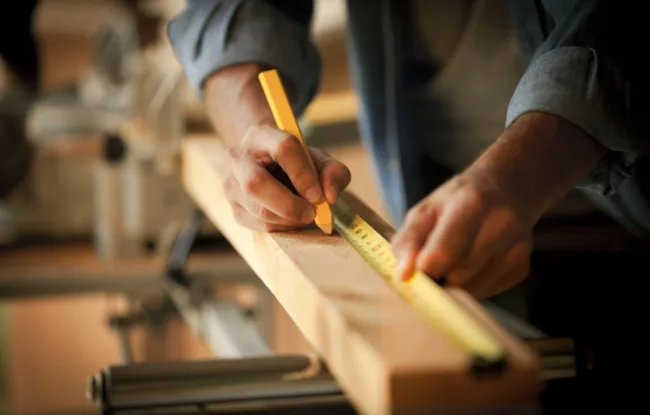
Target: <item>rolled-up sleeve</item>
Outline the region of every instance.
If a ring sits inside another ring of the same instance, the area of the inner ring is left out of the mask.
[[[639,75],[635,66],[640,64],[641,53],[629,51],[629,43],[635,41],[635,34],[621,26],[624,6],[616,6],[617,2],[599,1],[573,1],[573,6],[550,12],[555,14],[556,25],[545,42],[536,52],[512,96],[507,113],[506,128],[526,112],[537,111],[551,113],[567,119],[584,130],[594,139],[610,150],[609,154],[592,173],[580,183],[579,187],[588,188],[602,194],[615,192],[618,184],[626,177],[630,175],[636,158],[647,151],[649,141],[647,116],[642,115],[649,107],[639,94],[647,90],[647,77]]]
[[[231,0],[188,0],[185,9],[168,24],[168,35],[173,48],[185,72],[188,82],[195,92],[202,96],[204,83],[209,76],[226,67],[252,62],[276,69],[280,72],[292,91],[292,104],[296,113],[301,113],[316,94],[320,77],[320,58],[315,45],[311,42],[309,25],[313,4],[309,1]]]

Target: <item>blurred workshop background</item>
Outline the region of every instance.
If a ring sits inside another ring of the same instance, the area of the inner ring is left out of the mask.
[[[176,235],[194,206],[183,190],[178,175],[179,142],[185,135],[210,134],[210,127],[202,106],[189,89],[165,37],[166,21],[184,7],[184,0],[40,0],[33,15],[32,31],[35,37],[40,81],[35,94],[4,64],[0,73],[2,135],[24,122],[25,139],[15,140],[12,158],[20,178],[0,200],[0,342],[1,364],[0,414],[23,415],[96,413],[96,407],[85,398],[87,378],[103,368],[126,361],[141,362],[198,359],[214,355],[211,348],[167,305],[156,282],[166,269],[168,255]],[[354,170],[351,189],[381,214],[385,215],[366,155],[360,147],[356,126],[356,99],[349,82],[344,41],[344,0],[320,0],[317,5],[313,30],[325,64],[320,95],[303,120],[310,141],[335,136],[326,147]],[[239,283],[219,286],[218,297],[227,297],[248,309],[255,309],[256,322],[275,350],[298,350],[307,346],[278,306],[263,295],[263,289]],[[208,274],[213,271],[255,277],[212,227],[203,222],[197,250],[187,262],[188,272]],[[3,10],[3,25],[11,24],[11,13]]]
[[[287,315],[248,266],[211,224],[198,215],[180,180],[180,150],[183,139],[214,136],[202,104],[188,87],[166,37],[166,22],[184,8],[185,0],[23,0],[14,2],[0,13],[3,46],[0,72],[0,415],[82,415],[99,413],[87,395],[89,378],[108,366],[127,363],[183,361],[241,355],[253,348],[275,352],[308,352],[310,347]],[[505,0],[466,0],[478,3],[477,12],[465,15],[453,6],[436,18],[470,29],[447,34],[454,39],[427,39],[444,60],[438,78],[426,85],[445,100],[455,126],[435,122],[435,133],[472,135],[481,146],[500,134],[509,97],[523,69],[516,38],[506,22]],[[574,191],[542,220],[534,233],[536,247],[547,254],[534,256],[529,283],[540,292],[530,303],[532,323],[552,336],[563,337],[592,312],[581,312],[573,299],[577,296],[598,311],[599,299],[576,280],[572,293],[565,287],[569,276],[603,275],[607,261],[616,264],[619,275],[633,274],[614,256],[637,243],[626,230],[601,214]],[[351,85],[345,48],[346,0],[316,0],[312,32],[324,63],[320,91],[300,122],[307,141],[328,151],[352,170],[350,190],[388,222],[389,218],[357,128],[357,98]],[[38,64],[38,85],[30,83],[28,44],[17,35],[31,25],[8,7],[28,7],[29,2],[37,4],[31,19]],[[439,141],[456,147],[440,149],[451,169],[462,169],[468,149],[452,140]],[[573,348],[557,365],[563,378],[576,374]],[[418,0],[421,6],[456,4],[445,0]],[[509,304],[508,308],[525,317],[525,306]],[[8,57],[19,66],[6,65]]]

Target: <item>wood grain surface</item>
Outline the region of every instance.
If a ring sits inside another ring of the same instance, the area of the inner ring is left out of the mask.
[[[325,235],[315,228],[283,233],[255,232],[237,225],[223,191],[216,165],[220,144],[215,138],[185,139],[183,147],[183,182],[188,192],[267,286],[332,372],[360,413],[376,414],[410,413],[497,413],[517,408],[526,413],[534,413],[541,384],[537,355],[503,331],[474,300],[460,291],[453,293],[454,297],[503,342],[510,356],[509,369],[502,376],[477,381],[466,373],[466,356],[442,334],[431,329],[370,267],[343,239],[335,235]],[[357,211],[388,233],[392,229],[368,209],[358,204]]]

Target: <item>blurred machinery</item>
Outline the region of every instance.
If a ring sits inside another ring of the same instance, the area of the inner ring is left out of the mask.
[[[89,100],[95,93],[101,101],[103,95],[110,95],[114,87],[131,99],[124,103],[129,117],[105,130],[103,158],[95,165],[95,227],[96,247],[101,256],[114,258],[141,254],[149,240],[157,246],[164,245],[164,236],[174,232],[179,220],[189,213],[191,202],[184,193],[176,169],[177,157],[185,121],[183,102],[183,73],[162,43],[156,43],[147,50],[141,51],[136,40],[137,32],[133,18],[115,17],[114,36],[107,36],[104,51],[106,75],[100,73],[88,86]],[[128,48],[135,43],[136,48]],[[122,65],[114,65],[121,60]]]
[[[176,169],[181,138],[185,130],[186,109],[194,98],[185,83],[181,68],[174,58],[164,33],[167,19],[179,7],[176,1],[140,2],[103,1],[95,2],[84,10],[86,19],[94,19],[98,24],[93,37],[91,64],[75,86],[47,92],[38,97],[29,110],[26,123],[27,135],[37,154],[30,177],[10,200],[4,214],[11,214],[12,236],[16,238],[38,234],[60,237],[93,235],[97,252],[104,258],[120,258],[143,255],[152,246],[163,252],[192,205],[182,188]],[[61,166],[63,149],[90,148],[91,157],[71,157],[70,166]],[[49,15],[40,19],[46,22],[68,10],[44,2],[40,13]],[[74,20],[74,10],[70,9],[71,15],[65,19]],[[62,177],[61,170],[73,177]],[[58,158],[45,155],[56,152]],[[52,190],[59,185],[59,192]]]
[[[211,132],[209,122],[200,101],[186,84],[181,68],[173,54],[166,35],[166,22],[184,6],[184,0],[130,0],[70,1],[42,0],[37,11],[35,30],[41,44],[42,64],[46,72],[65,64],[67,43],[48,53],[48,43],[61,34],[91,40],[89,58],[82,73],[71,86],[48,87],[30,105],[26,121],[26,132],[34,153],[28,178],[4,201],[0,199],[0,242],[32,237],[75,238],[92,236],[98,254],[105,259],[143,256],[153,247],[157,253],[166,252],[173,236],[193,205],[181,186],[176,170],[181,138],[187,130]],[[357,137],[355,114],[356,102],[345,71],[338,67],[327,69],[326,84],[335,86],[310,107],[303,126],[309,140],[333,142],[332,137]],[[345,63],[343,39],[337,30],[340,20],[325,13],[314,25],[328,65]],[[214,235],[217,231],[207,226],[203,231]],[[321,13],[332,10],[320,7]]]

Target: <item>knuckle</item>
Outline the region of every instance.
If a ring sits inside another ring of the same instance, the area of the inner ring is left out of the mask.
[[[312,156],[320,158],[332,158],[332,157],[329,152],[323,149],[319,148],[310,148],[310,152],[312,153]]]
[[[289,203],[284,203],[279,207],[278,211],[280,217],[281,216],[285,218],[292,218],[296,216],[297,211],[293,206],[293,204]]]
[[[259,174],[253,174],[246,178],[243,184],[243,190],[248,194],[257,194],[261,191],[263,184],[263,177]]]
[[[309,208],[309,205],[295,202],[296,203],[288,203],[284,204],[282,209],[282,214],[287,218],[299,221],[302,220],[302,217],[305,212],[305,208]]]
[[[319,148],[311,147],[310,146],[309,151],[313,160],[318,163],[319,162],[321,163],[326,161],[332,158],[325,150]]]
[[[418,210],[417,206],[408,210],[405,216],[405,222],[408,223],[413,221],[418,215]]]
[[[461,199],[464,204],[470,209],[474,211],[480,211],[485,209],[488,205],[488,198],[485,193],[478,189],[474,187],[466,187],[461,190]]]
[[[416,205],[410,209],[407,213],[405,218],[406,222],[411,222],[421,217],[429,215],[433,213],[433,204],[431,203],[423,202]]]
[[[405,223],[409,223],[413,222],[416,218],[420,216],[419,211],[419,209],[415,208],[411,208],[407,213],[406,211],[406,216],[404,217],[404,221]]]
[[[277,145],[277,153],[279,158],[292,155],[296,150],[300,150],[300,144],[297,138],[291,135],[284,135],[280,140]]]
[[[519,217],[516,211],[513,209],[509,207],[505,207],[500,209],[499,210],[499,215],[501,216],[501,220],[505,223],[506,223],[512,226],[512,225],[516,225],[520,222]],[[524,247],[522,243],[522,248]]]
[[[461,285],[464,281],[465,279],[463,275],[459,272],[451,272],[446,275],[445,279],[448,285],[457,286]]]
[[[317,183],[315,176],[310,170],[304,169],[296,173],[293,179],[293,183],[297,190],[301,191],[305,191],[313,185]]]
[[[233,215],[235,219],[240,225],[243,224],[246,213],[241,205],[235,203],[235,204],[230,205],[232,206]]]
[[[226,149],[225,148],[224,153],[228,159],[232,160],[236,160],[238,156],[239,153],[237,148],[231,147],[230,147]]]
[[[263,126],[255,124],[256,125],[252,125],[247,129],[243,139],[242,142],[247,142],[252,139],[254,139],[261,134],[264,128]]]
[[[251,214],[257,218],[262,219],[264,219],[264,217],[266,209],[261,205],[257,203],[253,203],[250,207]]]
[[[261,219],[261,220],[265,222],[269,222],[276,219],[276,215],[272,212],[269,210],[265,208],[260,206],[259,208],[258,206],[258,215]]]

